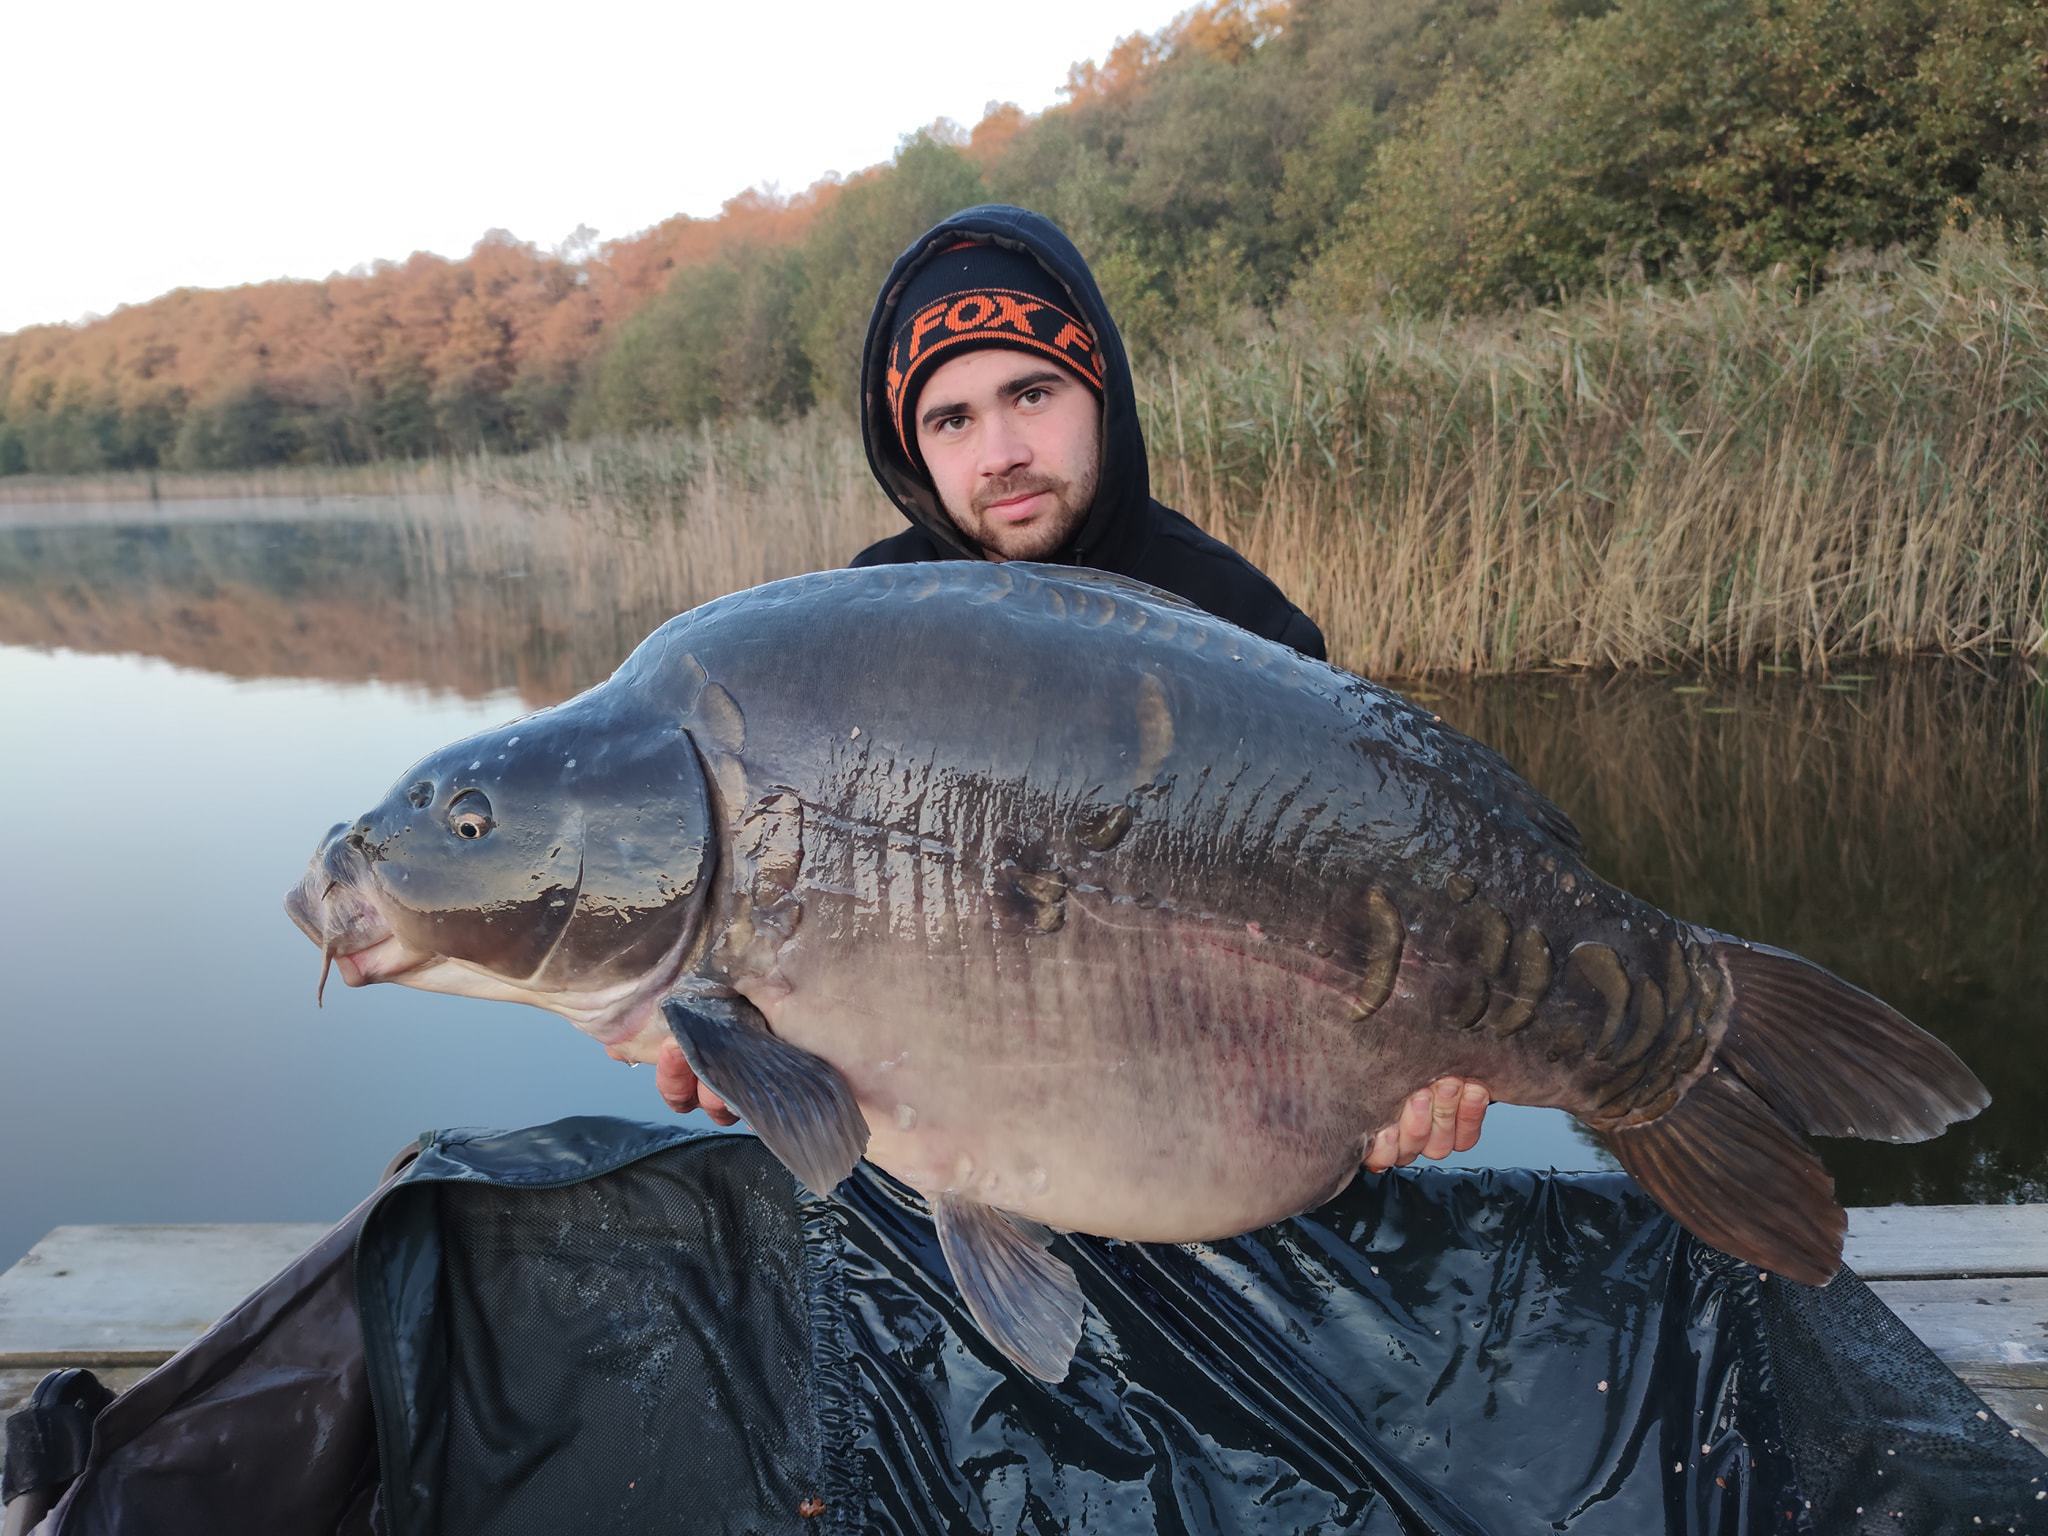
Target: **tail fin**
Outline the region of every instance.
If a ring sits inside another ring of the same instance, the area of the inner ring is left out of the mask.
[[[1728,1028],[1708,1070],[1666,1114],[1643,1124],[1608,1133],[1604,1139],[1626,1170],[1691,1232],[1720,1249],[1796,1280],[1823,1284],[1838,1269],[1846,1218],[1834,1197],[1833,1182],[1801,1133],[1895,1141],[1924,1140],[1983,1109],[1990,1101],[1985,1088],[1952,1052],[1880,1000],[1791,953],[1729,939],[1710,945],[1707,956],[1724,970],[1732,989]]]

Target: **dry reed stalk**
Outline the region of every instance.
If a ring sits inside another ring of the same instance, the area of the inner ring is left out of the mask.
[[[1535,666],[1751,665],[1781,657],[1818,670],[1854,654],[2048,654],[2048,524],[2037,489],[2048,435],[2048,288],[2038,259],[1982,236],[1951,238],[1929,262],[1879,261],[1805,298],[1765,279],[1717,282],[1694,293],[1606,294],[1569,307],[1480,322],[1388,321],[1297,337],[1283,326],[1230,352],[1196,349],[1175,358],[1172,432],[1151,402],[1152,441],[1175,445],[1155,479],[1192,485],[1189,513],[1244,549],[1323,622],[1341,659],[1376,674],[1509,671]]]
[[[901,526],[900,518],[874,484],[856,439],[814,419],[782,427],[756,422],[665,436],[555,447],[536,455],[482,465],[456,502],[460,510],[450,531],[480,553],[492,538],[516,540],[522,549],[581,573],[587,600],[634,612],[665,604],[671,612],[742,587],[843,563],[853,551]]]

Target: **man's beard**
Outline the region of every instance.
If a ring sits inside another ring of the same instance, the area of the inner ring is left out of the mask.
[[[970,503],[979,533],[974,537],[989,558],[1004,560],[1038,560],[1054,554],[1077,534],[1093,502],[1099,479],[1099,472],[1092,465],[1086,479],[1077,483],[1039,472],[1028,471],[979,485]],[[1049,493],[1054,505],[1023,526],[1012,527],[995,522],[988,511],[994,504],[1033,493]]]

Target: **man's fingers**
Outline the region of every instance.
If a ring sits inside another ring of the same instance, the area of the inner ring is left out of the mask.
[[[1439,1160],[1451,1152],[1456,1142],[1457,1125],[1463,1087],[1462,1079],[1448,1077],[1438,1079],[1431,1091],[1429,1108],[1430,1124],[1422,1155]]]
[[[1398,1126],[1386,1126],[1375,1133],[1370,1143],[1364,1166],[1367,1172],[1384,1172],[1395,1165],[1399,1147],[1400,1132]]]
[[[662,1099],[677,1113],[686,1113],[698,1107],[698,1081],[677,1043],[672,1040],[663,1043],[656,1058],[656,1087]]]
[[[738,1118],[717,1094],[698,1079],[675,1041],[669,1040],[662,1045],[656,1060],[656,1087],[662,1099],[678,1114],[702,1108],[716,1124],[734,1125]]]
[[[1431,1125],[1431,1093],[1427,1090],[1420,1090],[1411,1095],[1404,1107],[1399,1126],[1399,1143],[1396,1166],[1405,1166],[1413,1161],[1427,1143]]]
[[[1433,1088],[1415,1091],[1404,1103],[1397,1123],[1380,1129],[1369,1143],[1363,1167],[1371,1173],[1411,1164],[1419,1154],[1438,1158],[1450,1151],[1457,1132],[1461,1079],[1445,1078]],[[1450,1089],[1447,1102],[1439,1097],[1446,1085]]]
[[[1464,1086],[1457,1108],[1454,1150],[1461,1152],[1470,1150],[1480,1137],[1485,1112],[1489,1102],[1488,1090],[1480,1083],[1467,1081]]]

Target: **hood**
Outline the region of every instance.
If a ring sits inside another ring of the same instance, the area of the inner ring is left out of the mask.
[[[1140,515],[1150,499],[1148,468],[1126,353],[1089,268],[1069,239],[1044,216],[1009,205],[982,205],[957,212],[922,235],[898,258],[883,286],[868,327],[861,363],[861,426],[868,459],[878,482],[910,522],[930,535],[949,558],[979,558],[981,552],[954,527],[926,476],[909,461],[893,432],[886,403],[885,376],[898,303],[912,274],[934,254],[968,238],[984,240],[1030,255],[1065,288],[1076,313],[1091,329],[1103,371],[1103,463],[1096,499],[1078,535],[1049,560],[1113,568],[1124,545],[1140,537]]]

